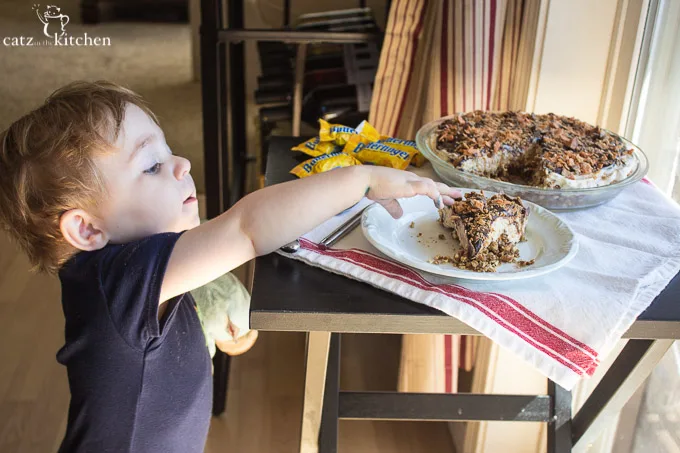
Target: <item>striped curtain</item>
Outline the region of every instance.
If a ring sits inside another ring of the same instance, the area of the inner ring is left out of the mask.
[[[534,48],[540,0],[394,0],[391,7],[372,98],[369,120],[382,134],[410,140],[423,124],[446,115],[479,109],[500,111],[525,109]],[[404,335],[399,383],[399,390],[413,392],[456,392],[459,366],[467,370],[472,369],[474,341],[470,338],[448,335]]]
[[[530,63],[533,56],[533,44],[540,0],[394,0],[391,8],[374,88],[369,120],[381,133],[401,138],[412,139],[420,126],[429,121],[451,114],[479,109],[501,111],[511,109],[523,109],[526,101]]]

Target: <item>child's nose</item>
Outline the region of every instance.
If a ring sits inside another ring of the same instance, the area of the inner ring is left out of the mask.
[[[191,169],[191,165],[190,161],[182,157],[176,156],[177,162],[175,166],[175,171],[174,171],[176,179],[181,180],[189,173]]]

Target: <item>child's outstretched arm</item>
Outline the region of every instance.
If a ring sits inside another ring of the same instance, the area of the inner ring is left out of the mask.
[[[424,194],[436,201],[441,196],[445,204],[451,204],[454,197],[461,196],[458,192],[446,186],[418,176],[409,172],[374,166],[357,166],[339,169],[302,179],[271,186],[252,193],[242,199],[226,212],[212,220],[184,233],[177,242],[169,260],[161,290],[161,302],[210,282],[221,275],[258,256],[266,254],[297,238],[338,213],[352,206],[366,196],[383,204],[394,217],[401,216],[401,209],[395,199]]]

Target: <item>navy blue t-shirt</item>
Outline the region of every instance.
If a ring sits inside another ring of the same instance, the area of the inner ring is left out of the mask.
[[[66,366],[71,394],[67,429],[59,452],[202,452],[207,438],[212,402],[211,362],[193,298],[187,293],[169,300],[162,319],[157,320],[161,284],[171,252],[181,233],[162,233],[132,243],[108,246],[98,251],[77,253],[59,272],[62,288],[62,301],[65,318],[65,344],[57,355],[57,361]]]

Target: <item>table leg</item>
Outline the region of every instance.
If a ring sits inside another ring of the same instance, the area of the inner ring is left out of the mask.
[[[338,445],[339,417],[339,399],[340,389],[339,385],[340,377],[340,352],[341,334],[334,332],[331,336],[325,385],[320,429],[318,442],[319,448],[319,453],[337,453]]]
[[[619,413],[625,404],[640,386],[644,382],[672,344],[674,340],[629,340],[624,348],[610,368],[576,415],[573,420],[572,436],[574,444],[574,451],[586,451],[588,445],[595,441],[606,425],[611,422],[613,417]]]
[[[548,392],[551,398],[551,414],[552,420],[548,423],[547,444],[547,453],[570,453],[572,450],[571,427],[571,406],[572,404],[571,393],[552,381],[548,379]]]
[[[300,453],[317,453],[319,449],[318,443],[322,412],[331,334],[330,332],[308,332],[307,338],[305,385],[300,449]]]

